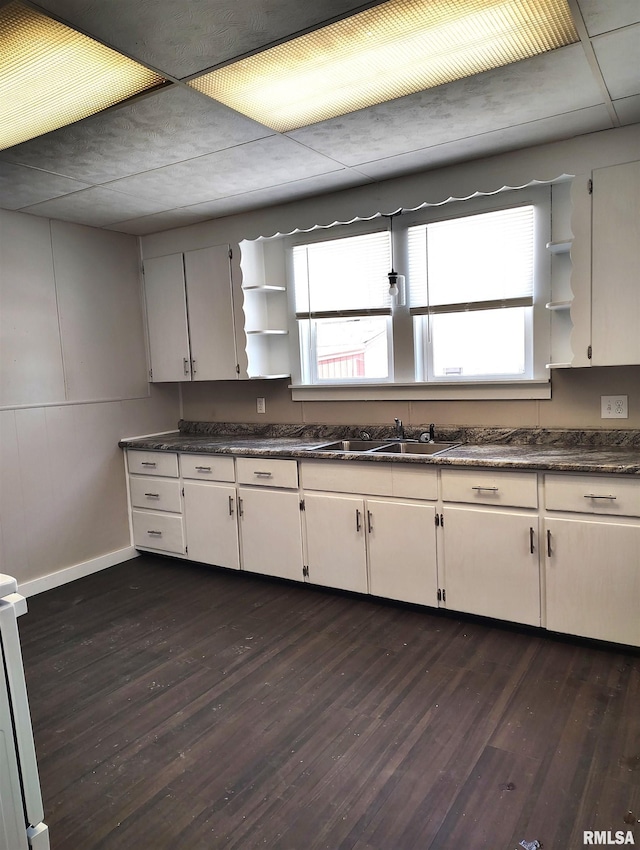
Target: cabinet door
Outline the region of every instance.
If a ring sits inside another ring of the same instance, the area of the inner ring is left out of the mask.
[[[593,171],[592,300],[592,366],[640,364],[640,335],[637,330],[640,319],[640,287],[638,283],[638,269],[640,265],[640,161]]]
[[[145,292],[152,378],[153,382],[180,381],[190,381],[190,355],[183,258],[181,253],[144,261]]]
[[[238,378],[234,318],[228,245],[221,245],[184,253],[187,292],[193,380],[226,380]]]
[[[305,517],[308,567],[310,581],[316,584],[364,593],[368,591],[366,560],[364,500],[357,496],[330,494],[311,494],[305,493]]]
[[[194,481],[184,481],[184,513],[188,554],[189,559],[204,563],[235,569],[240,568],[238,536],[236,514],[236,494],[234,485],[224,484],[203,483]]]
[[[239,519],[242,553],[242,568],[248,571],[290,579],[303,580],[302,538],[299,497],[297,491],[273,490],[266,488],[256,488],[240,487],[238,491],[239,501]]]
[[[537,529],[537,515],[506,511],[500,512],[495,511],[447,506],[444,511],[444,584],[447,608],[485,616],[540,626],[540,592]]]
[[[640,644],[640,526],[607,521],[562,519],[546,519],[546,532],[551,536],[545,541],[546,559],[546,627],[551,630],[637,646]]]
[[[435,506],[409,502],[376,500],[368,499],[365,506],[368,537],[369,571],[369,592],[377,596],[425,605],[437,606],[437,572],[436,559]]]

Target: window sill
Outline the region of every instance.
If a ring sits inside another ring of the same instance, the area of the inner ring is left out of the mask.
[[[357,384],[289,385],[293,401],[360,401],[371,400],[375,401],[388,400],[510,400],[547,399],[551,398],[551,385],[549,380],[542,381],[507,381],[460,383],[369,383]]]

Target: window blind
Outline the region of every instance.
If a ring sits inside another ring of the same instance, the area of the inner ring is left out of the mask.
[[[297,318],[358,314],[389,314],[391,307],[391,299],[387,274],[391,268],[390,243],[388,231],[295,246],[293,252],[294,291]]]
[[[451,312],[468,309],[494,309],[498,306],[525,306],[533,304],[534,282],[534,209],[532,205],[523,206],[415,226],[408,229],[408,268],[410,307],[413,314],[429,312]]]

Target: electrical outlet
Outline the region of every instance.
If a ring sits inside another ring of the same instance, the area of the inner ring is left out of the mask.
[[[628,396],[622,395],[620,396],[601,396],[601,418],[628,418]]]
[[[257,413],[262,414],[266,414],[266,403],[264,397],[257,397],[256,402],[256,407]]]

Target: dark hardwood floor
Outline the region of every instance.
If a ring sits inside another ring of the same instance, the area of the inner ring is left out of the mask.
[[[304,850],[516,850],[521,840],[541,842],[547,850],[583,848],[583,830],[630,830],[640,845],[640,824],[628,825],[630,811],[640,819],[640,656],[632,651],[582,643],[408,607],[169,560],[145,556],[32,598],[20,625],[46,814],[53,850],[200,850],[269,848]]]

